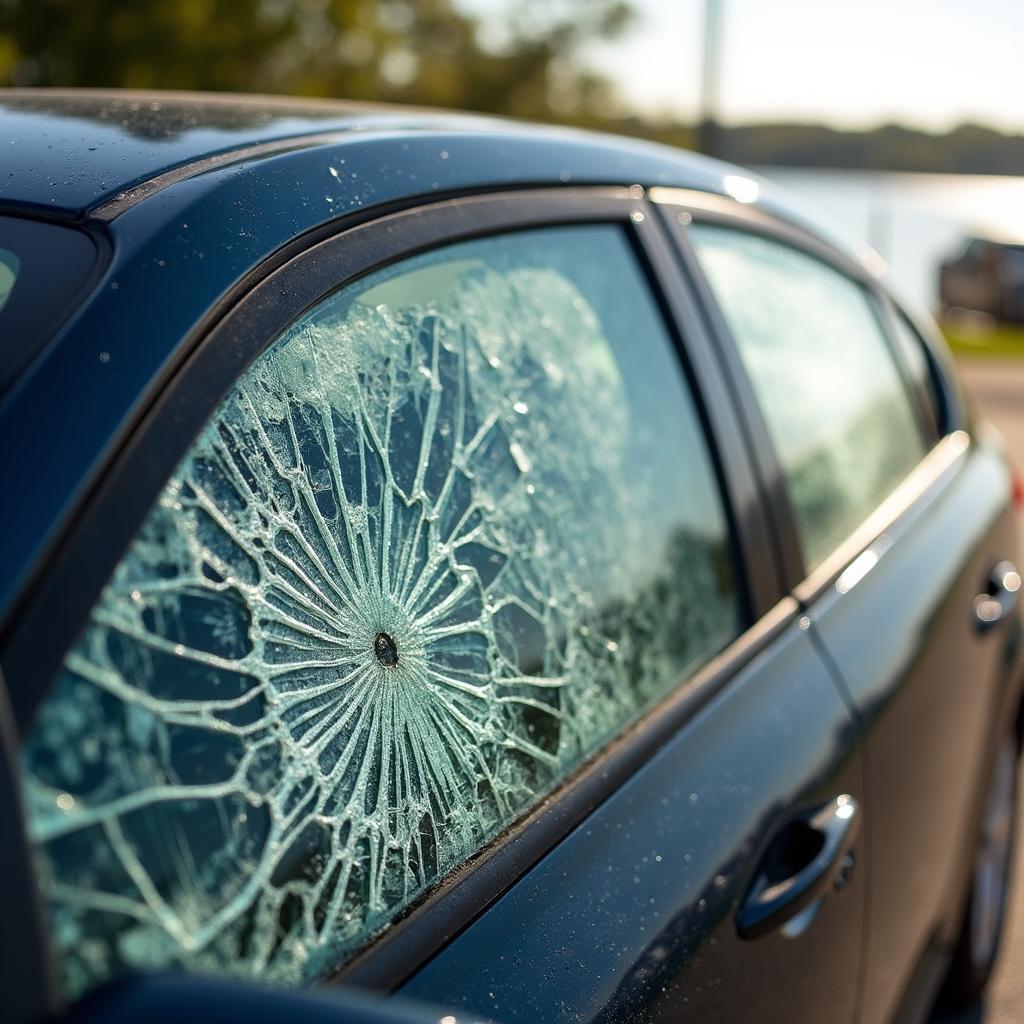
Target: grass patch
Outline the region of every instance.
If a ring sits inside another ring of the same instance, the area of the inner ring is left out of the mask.
[[[984,357],[1024,358],[1024,327],[1003,324],[948,321],[941,324],[942,331],[955,356]]]

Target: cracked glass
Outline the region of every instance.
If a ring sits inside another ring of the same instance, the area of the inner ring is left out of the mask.
[[[237,382],[179,465],[103,590],[28,738],[22,755],[28,820],[65,993],[72,998],[122,973],[170,968],[299,984],[323,977],[383,930],[424,892],[530,809],[593,753],[727,643],[739,629],[738,602],[723,511],[697,416],[669,338],[625,234],[615,225],[541,229],[453,245],[413,258],[342,289],[300,318]]]

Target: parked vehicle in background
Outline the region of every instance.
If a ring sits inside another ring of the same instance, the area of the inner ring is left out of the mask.
[[[967,418],[942,341],[905,315],[866,267],[743,171],[670,150],[618,139],[448,115],[231,97],[0,93],[7,164],[0,203],[0,263],[8,272],[0,325],[0,493],[7,497],[0,541],[0,822],[3,844],[0,980],[7,1021],[411,1021],[919,1021],[942,983],[959,999],[981,992],[997,954],[1008,881],[1022,717],[1020,576],[1014,476],[997,439]]]
[[[958,254],[944,261],[939,269],[939,290],[940,304],[944,313],[961,309],[989,314],[998,321],[1024,324],[1024,240],[977,235],[966,239]]]

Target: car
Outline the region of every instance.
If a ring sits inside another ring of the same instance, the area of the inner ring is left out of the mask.
[[[1022,715],[1018,515],[1024,488],[997,435],[968,415],[943,341],[892,299],[873,262],[848,249],[761,179],[724,164],[644,142],[455,114],[254,97],[10,90],[0,94],[2,278],[0,615],[3,871],[0,977],[7,1021],[383,1021],[887,1021],[923,1019],[940,989],[964,1000],[980,993],[997,957],[1013,845]]]
[[[1024,322],[1024,240],[1014,236],[979,233],[965,239],[956,254],[940,264],[939,287],[940,305],[946,316],[950,311],[963,309],[987,314],[999,321],[1014,323]]]

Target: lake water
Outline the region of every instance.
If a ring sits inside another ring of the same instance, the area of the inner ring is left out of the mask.
[[[760,169],[763,176],[783,186],[806,207],[814,210],[855,245],[867,243],[879,252],[888,264],[894,290],[918,305],[934,311],[938,296],[938,264],[956,251],[965,233],[977,230],[1024,235],[1024,177],[919,174],[795,169],[774,167]]]

